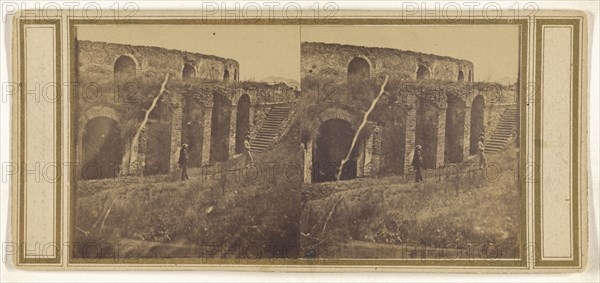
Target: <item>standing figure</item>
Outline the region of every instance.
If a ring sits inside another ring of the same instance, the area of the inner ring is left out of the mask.
[[[178,163],[182,171],[181,176],[181,180],[188,180],[189,178],[187,171],[187,167],[189,160],[189,156],[187,150],[188,145],[184,143],[181,148]]]
[[[419,182],[423,181],[423,177],[421,171],[421,170],[423,166],[423,158],[421,152],[421,147],[420,145],[416,145],[412,163],[413,167],[416,172],[415,178],[415,182]]]
[[[251,147],[250,140],[250,135],[246,135],[244,142],[244,154],[246,158],[246,168],[250,168],[250,167],[253,163],[253,158],[250,151]]]
[[[484,136],[480,136],[479,139],[478,146],[479,164],[479,168],[480,170],[484,170],[487,166],[487,159],[485,155],[485,148],[484,141],[485,137]]]

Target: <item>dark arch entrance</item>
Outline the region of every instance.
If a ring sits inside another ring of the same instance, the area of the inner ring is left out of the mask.
[[[395,175],[404,173],[404,169],[406,146],[405,142],[406,140],[406,113],[402,107],[396,107],[400,109],[394,109],[393,117],[385,121],[382,134],[382,163],[381,172],[385,174],[393,174]]]
[[[94,179],[113,178],[118,176],[119,169],[123,155],[123,144],[118,126],[116,121],[110,118],[104,117],[97,117],[90,120],[86,123],[82,139],[83,164],[82,177],[85,180]]]
[[[478,153],[478,142],[479,136],[483,135],[484,129],[484,109],[485,105],[483,96],[479,95],[473,100],[471,111],[470,137],[470,154],[474,155]]]
[[[463,82],[464,80],[464,75],[463,71],[459,71],[458,74],[458,79],[456,79],[460,82]]]
[[[424,163],[424,168],[429,169],[433,169],[437,167],[436,160],[437,162],[437,152],[438,130],[439,111],[437,105],[431,100],[432,94],[424,94],[418,99],[417,117],[415,139],[415,145],[421,145],[422,147],[421,151]],[[414,152],[414,148],[409,148],[409,150]]]
[[[211,139],[210,158],[211,162],[227,161],[229,158],[229,139],[231,115],[229,100],[225,97],[214,93],[213,98],[213,105],[211,121]]]
[[[240,97],[237,107],[236,126],[236,138],[235,153],[244,153],[244,145],[245,135],[249,134],[250,110],[250,99],[248,95],[245,94]]]
[[[230,74],[229,76],[229,71],[226,69],[225,69],[223,77],[223,81],[227,82],[228,80],[229,82]]]
[[[117,80],[122,80],[134,77],[136,74],[136,64],[134,59],[129,56],[125,55],[122,55],[115,61],[114,66],[114,79]]]
[[[196,76],[196,72],[195,68],[191,65],[189,64],[185,64],[183,69],[182,72],[182,78],[185,79],[193,78]]]
[[[355,132],[352,128],[350,123],[344,120],[338,119],[330,119],[321,124],[315,146],[313,162],[313,174],[315,182],[323,182],[336,180],[338,170],[341,160],[345,158],[351,146],[352,140]],[[357,175],[357,148],[356,146],[349,160],[344,166],[340,180],[354,179]]]
[[[350,82],[356,80],[361,80],[368,79],[370,76],[370,66],[368,62],[364,58],[356,57],[349,62],[347,73],[348,73],[348,81]]]
[[[428,68],[420,64],[417,70],[417,80],[425,80],[430,79],[430,72]]]
[[[450,94],[447,94],[448,107],[446,111],[445,143],[445,162],[450,163],[463,162],[464,136],[464,131],[465,109],[464,102],[454,95]]]
[[[187,95],[184,99],[182,123],[182,143],[186,143],[188,145],[189,163],[189,167],[198,167],[202,165],[202,154],[204,135],[204,129],[202,121],[203,113],[204,109],[202,104],[195,98]]]

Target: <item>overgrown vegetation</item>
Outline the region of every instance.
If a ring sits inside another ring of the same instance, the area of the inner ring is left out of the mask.
[[[490,157],[489,161],[493,166],[493,172],[502,172],[502,176],[490,175],[485,180],[475,165],[470,167],[464,167],[463,174],[449,174],[446,180],[429,176],[424,183],[417,184],[395,177],[375,179],[354,180],[340,183],[312,184],[308,190],[321,196],[306,196],[304,212],[309,214],[301,229],[305,237],[305,247],[318,244],[320,250],[328,251],[333,254],[320,254],[319,257],[363,257],[368,256],[350,248],[347,244],[355,241],[373,243],[372,249],[376,249],[376,244],[386,244],[403,245],[410,243],[424,246],[461,250],[475,243],[482,247],[494,246],[502,249],[504,253],[494,255],[500,257],[518,257],[520,233],[521,190],[517,178],[514,174],[518,152],[511,148],[507,152]],[[326,231],[322,232],[324,224],[331,212]],[[325,238],[318,238],[323,233]]]
[[[273,150],[255,157],[256,166],[246,170],[243,157],[209,167],[190,169],[190,181],[178,181],[179,169],[170,175],[162,175],[93,181],[81,181],[77,183],[76,212],[76,241],[81,248],[74,250],[76,257],[97,257],[96,253],[89,254],[86,248],[92,245],[113,247],[127,243],[135,243],[135,251],[131,257],[170,257],[175,256],[206,257],[239,256],[238,251],[249,257],[298,257],[297,253],[290,251],[289,246],[298,247],[298,223],[300,208],[300,186],[301,178],[296,167],[300,162],[299,146],[289,141],[277,145]],[[200,254],[199,248],[211,247],[212,254]]]

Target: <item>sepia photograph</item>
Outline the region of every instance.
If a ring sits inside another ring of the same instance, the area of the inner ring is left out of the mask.
[[[444,3],[441,15],[409,10],[418,6],[373,10],[355,10],[340,2],[315,3],[291,2],[260,11],[253,3],[223,4],[200,2],[200,10],[132,10],[138,1],[111,6],[107,13],[92,15],[91,10],[61,10],[51,16],[43,11],[10,11],[9,77],[2,89],[8,104],[2,102],[3,128],[10,131],[9,160],[3,160],[2,176],[10,190],[1,190],[6,233],[0,233],[5,270],[2,279],[67,278],[57,273],[76,270],[100,274],[104,271],[136,271],[125,277],[163,281],[181,277],[155,271],[197,271],[183,275],[191,280],[218,279],[252,280],[251,273],[265,281],[319,274],[338,280],[389,272],[396,278],[450,278],[440,273],[470,273],[478,276],[536,274],[536,280],[564,280],[576,273],[586,277],[598,270],[594,198],[588,177],[593,161],[594,134],[589,127],[598,85],[587,76],[597,71],[590,60],[600,50],[591,47],[594,18],[587,10],[530,10],[536,2],[483,10],[471,9],[468,17],[450,18]]]
[[[521,250],[522,188],[519,181],[519,26],[257,26],[77,25],[74,51],[77,88],[75,107],[74,152],[76,162],[73,221],[74,258],[107,258],[129,256],[137,258],[352,259],[519,259]]]

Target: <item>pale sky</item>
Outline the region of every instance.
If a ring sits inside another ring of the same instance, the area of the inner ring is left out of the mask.
[[[473,61],[475,81],[491,81],[505,83],[512,83],[516,81],[518,68],[518,26],[503,25],[409,26],[317,26],[273,25],[82,25],[77,28],[77,37],[82,40],[102,41],[136,45],[145,45],[189,51],[234,59],[240,63],[240,80],[259,80],[271,76],[289,78],[300,82],[300,41],[336,43],[374,47],[386,47],[453,57]]]

